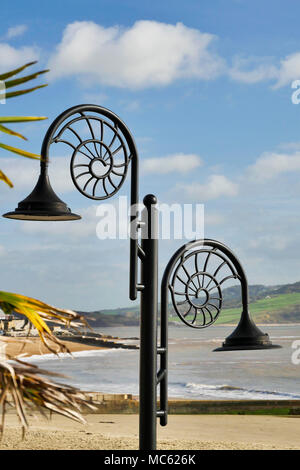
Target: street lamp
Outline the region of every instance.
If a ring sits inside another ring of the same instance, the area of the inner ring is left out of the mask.
[[[140,438],[140,450],[149,450],[156,449],[156,423],[159,416],[161,425],[167,425],[168,325],[168,293],[170,290],[174,309],[184,323],[195,328],[205,328],[214,323],[221,311],[223,300],[221,286],[227,279],[238,279],[241,284],[243,310],[237,327],[218,350],[262,349],[275,347],[270,341],[268,335],[261,332],[250,317],[248,310],[248,284],[243,268],[233,253],[224,245],[217,241],[204,239],[185,244],[172,257],[165,270],[161,286],[160,346],[157,342],[158,314],[158,214],[156,197],[150,194],[144,197],[140,220],[138,208],[139,199],[138,190],[138,153],[132,135],[121,119],[110,110],[96,105],[78,105],[66,110],[57,117],[49,127],[42,144],[40,174],[37,184],[29,196],[19,203],[15,211],[6,213],[4,217],[18,220],[61,221],[81,219],[54,192],[49,181],[48,170],[50,146],[55,143],[64,143],[71,148],[70,172],[74,185],[82,195],[94,200],[105,200],[117,193],[125,180],[130,162],[131,164],[130,262],[130,274],[129,297],[134,301],[140,291],[140,360],[139,387],[140,407],[139,416]],[[211,273],[208,268],[210,261],[215,257],[220,263]],[[218,281],[218,276],[225,267],[231,273]],[[157,410],[157,388],[160,384],[160,408]],[[140,281],[138,281],[138,261],[140,261]],[[160,355],[160,369],[157,371],[157,359]],[[200,259],[204,254],[205,260],[200,267]]]

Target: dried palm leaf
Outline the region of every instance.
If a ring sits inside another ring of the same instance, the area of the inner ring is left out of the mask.
[[[0,360],[0,406],[2,418],[0,425],[0,437],[2,437],[4,428],[7,405],[15,407],[22,429],[23,436],[29,425],[27,415],[28,409],[37,411],[45,416],[44,410],[50,410],[84,424],[86,422],[82,416],[81,411],[84,406],[96,411],[96,407],[87,395],[74,387],[64,384],[58,384],[45,377],[49,376],[64,377],[63,375],[54,373],[41,369],[36,366],[17,359],[8,357],[9,360]]]

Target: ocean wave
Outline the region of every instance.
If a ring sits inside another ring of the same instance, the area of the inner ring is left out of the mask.
[[[169,395],[174,397],[197,398],[202,399],[200,398],[230,399],[245,399],[249,400],[270,399],[286,400],[291,399],[300,399],[300,395],[295,393],[280,392],[276,391],[249,389],[237,386],[225,384],[216,385],[196,383],[189,382],[191,383],[176,383],[170,384],[169,391]]]
[[[96,350],[76,351],[71,353],[73,354],[65,353],[58,353],[57,355],[52,353],[39,355],[34,355],[23,358],[27,362],[36,362],[53,361],[63,359],[72,359],[78,357],[84,358],[85,357],[100,357],[112,354],[119,354],[137,352],[134,350],[117,348],[115,349]]]
[[[293,393],[289,393],[274,391],[250,389],[228,384],[212,385],[210,384],[173,382],[169,384],[168,391],[169,399],[175,398],[217,400],[225,399],[230,400],[261,400],[274,399],[279,400],[300,399],[300,395]],[[124,393],[138,395],[139,386],[137,382],[133,381],[114,383],[109,381],[108,383],[95,381],[84,385],[81,381],[76,381],[71,384],[80,388],[83,390],[104,393],[109,393],[113,394]]]

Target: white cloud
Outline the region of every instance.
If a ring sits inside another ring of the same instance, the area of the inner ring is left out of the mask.
[[[39,59],[39,51],[36,47],[24,46],[16,48],[6,43],[1,42],[0,45],[0,72],[6,72],[15,67],[21,66],[28,62],[34,61]]]
[[[179,79],[211,80],[223,74],[240,83],[253,84],[265,81],[273,81],[273,88],[282,87],[300,78],[300,52],[295,52],[279,60],[272,57],[233,57],[232,66],[228,66],[225,60],[213,50],[213,44],[217,37],[213,34],[205,33],[180,23],[174,25],[156,21],[140,20],[127,29],[120,26],[104,27],[91,21],[78,21],[68,24],[64,30],[61,41],[51,56],[48,64],[50,69],[49,78],[55,79],[68,76],[77,76],[82,83],[111,86],[134,89],[140,89],[156,86],[165,86]],[[39,60],[40,50],[33,46],[23,46],[17,49],[6,42],[0,42],[0,68],[1,72],[30,61]],[[10,27],[2,39],[6,41],[22,35],[28,29],[25,24]],[[136,107],[138,101],[134,101],[132,106]],[[103,102],[103,94],[98,96]]]
[[[273,81],[274,83],[272,88],[276,89],[290,84],[295,80],[300,78],[300,52],[296,52],[289,55],[279,61],[275,62],[274,58],[254,57],[245,58],[237,57],[233,58],[233,66],[228,69],[228,73],[231,78],[236,81],[248,84],[258,83],[264,81]]]
[[[288,84],[290,85],[292,81],[300,78],[300,52],[296,52],[296,53],[289,55],[285,58],[280,61],[280,66],[278,72],[278,78],[277,82],[274,86],[274,88],[278,88],[284,86]]]
[[[259,181],[263,181],[268,180],[277,176],[283,173],[293,172],[296,171],[300,171],[300,150],[291,154],[271,152],[266,152],[261,155],[254,164],[248,168],[248,173],[250,176],[252,178]]]
[[[50,74],[52,78],[75,75],[96,83],[119,87],[128,87],[133,89],[166,85],[180,78],[194,78],[206,80],[214,78],[220,74],[224,67],[224,61],[209,48],[216,37],[208,33],[203,33],[196,29],[189,28],[181,23],[174,25],[153,21],[136,21],[133,26],[127,29],[116,26],[106,28],[93,22],[79,21],[69,24],[64,30],[62,39],[49,61]]]
[[[263,81],[274,79],[278,78],[278,70],[276,66],[272,64],[268,58],[247,58],[235,57],[233,61],[233,65],[228,71],[229,75],[233,80],[244,83],[248,84],[252,84]]]
[[[209,176],[207,184],[202,184],[194,182],[193,183],[177,185],[177,189],[183,191],[188,196],[193,199],[201,201],[216,199],[222,196],[228,197],[232,197],[238,195],[238,184],[231,181],[224,175],[217,175],[217,174]]]
[[[11,39],[22,35],[26,32],[28,28],[27,25],[23,24],[19,25],[17,25],[9,28],[5,36],[6,38],[7,39]]]
[[[142,160],[141,165],[143,171],[147,173],[165,174],[173,172],[186,173],[200,166],[202,166],[203,162],[201,158],[197,155],[193,154],[186,154],[180,153],[178,154],[170,155],[165,157],[155,158],[151,158]]]
[[[93,83],[135,89],[140,89],[148,87],[168,85],[178,79],[187,78],[192,78],[200,80],[210,80],[222,75],[227,75],[232,79],[240,83],[253,84],[265,81],[273,81],[273,88],[281,87],[300,77],[300,52],[293,53],[278,61],[271,57],[246,57],[237,56],[233,58],[232,66],[228,67],[225,60],[212,50],[212,45],[217,36],[190,28],[181,23],[175,25],[152,21],[144,20],[135,22],[132,27],[126,29],[119,26],[105,27],[90,21],[78,21],[67,25],[63,33],[62,39],[49,60],[50,78],[58,78],[66,76],[77,76],[89,84]]]
[[[20,158],[9,157],[11,158],[1,158],[1,169],[12,181],[16,190],[24,193],[24,196],[27,196],[26,191],[31,192],[37,181],[40,170],[40,165],[39,161]],[[69,164],[70,158],[61,156],[63,157],[51,157],[50,160],[49,170],[50,180],[54,190],[59,194],[69,192],[74,190],[69,168]],[[3,197],[7,198],[7,188],[3,186],[6,190],[2,192]]]

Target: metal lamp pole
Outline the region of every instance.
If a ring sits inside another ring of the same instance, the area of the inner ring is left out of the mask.
[[[143,220],[141,247],[141,282],[144,288],[141,294],[140,315],[140,352],[139,375],[140,379],[139,384],[139,436],[140,450],[156,449],[157,404],[157,319],[158,297],[158,214],[155,206],[156,202],[156,196],[149,195],[144,198],[144,203],[145,207],[142,212],[142,222]]]
[[[130,163],[131,165],[131,178],[130,253],[130,275],[129,296],[131,300],[136,300],[139,291],[141,295],[140,313],[140,449],[147,450],[156,448],[157,355],[156,350],[157,345],[158,261],[157,211],[154,207],[156,203],[156,197],[150,194],[144,198],[144,208],[142,212],[142,220],[138,221],[139,185],[139,163],[138,154],[134,140],[128,128],[118,116],[108,109],[93,104],[74,106],[60,114],[49,127],[42,144],[40,175],[36,185],[31,194],[19,203],[15,211],[4,214],[4,217],[17,220],[60,221],[81,219],[79,215],[73,213],[63,201],[57,196],[52,188],[48,175],[49,153],[52,144],[61,142],[71,147],[70,173],[75,186],[83,196],[98,201],[108,199],[118,192],[125,180]],[[141,264],[141,281],[138,281],[138,260]],[[89,136],[81,137],[83,124]],[[141,244],[139,244],[137,232],[142,230]]]
[[[241,283],[243,308],[240,323],[234,332],[228,337],[223,345],[222,350],[245,349],[257,349],[274,347],[270,341],[268,335],[261,332],[251,319],[248,310],[248,285],[244,271],[234,254],[223,244],[210,240],[199,240],[183,246],[173,256],[167,266],[162,280],[161,297],[160,345],[157,344],[158,314],[158,211],[156,207],[157,201],[155,195],[148,195],[143,199],[144,204],[140,220],[137,206],[139,201],[138,187],[139,179],[138,154],[134,140],[129,130],[122,120],[110,110],[92,104],[74,106],[60,114],[50,126],[43,141],[41,152],[41,169],[38,181],[31,194],[18,204],[16,210],[3,215],[7,218],[25,220],[63,221],[81,219],[79,215],[72,213],[66,204],[56,195],[51,186],[48,174],[49,152],[52,144],[61,142],[69,146],[71,151],[70,170],[75,187],[86,197],[97,201],[108,199],[118,192],[126,177],[129,164],[131,164],[131,187],[130,246],[130,274],[129,297],[134,301],[140,291],[140,337],[139,396],[140,400],[139,421],[140,450],[156,450],[156,418],[160,418],[160,425],[167,425],[168,401],[167,386],[168,364],[168,294],[170,290],[174,309],[184,323],[195,328],[206,328],[215,322],[222,308],[222,283],[230,278],[239,279]],[[209,270],[209,260],[216,255],[221,264],[211,274]],[[218,281],[218,274],[226,266],[232,274]],[[192,258],[194,270],[190,273],[185,263]],[[157,388],[158,384],[160,389],[160,406],[157,410]],[[203,266],[200,268],[199,259],[200,253],[206,256]],[[139,260],[141,267],[141,278],[138,282]],[[160,366],[158,371],[157,356],[160,356]],[[139,229],[141,234],[141,243],[138,242]],[[177,287],[177,282],[181,282],[181,288]],[[86,132],[82,135],[83,124]]]

